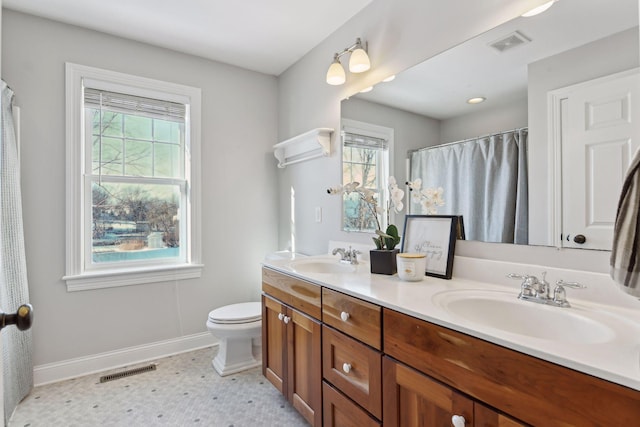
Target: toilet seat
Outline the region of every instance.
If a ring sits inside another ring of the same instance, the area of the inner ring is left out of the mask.
[[[209,321],[216,324],[245,324],[260,321],[262,316],[260,302],[248,302],[225,306],[214,310],[209,313]]]

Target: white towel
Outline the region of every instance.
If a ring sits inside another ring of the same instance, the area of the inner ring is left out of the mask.
[[[621,290],[633,296],[640,298],[640,147],[635,153],[625,177],[618,205],[614,231],[612,251],[610,262],[611,269],[610,274]]]

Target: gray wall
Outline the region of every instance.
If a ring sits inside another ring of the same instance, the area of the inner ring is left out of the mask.
[[[277,142],[277,78],[198,58],[4,9],[2,28],[2,75],[16,93],[16,102],[22,109],[22,187],[29,286],[36,317],[34,324],[34,364],[38,365],[206,332],[205,322],[209,311],[224,304],[260,299],[260,263],[265,253],[275,250],[277,245],[276,163],[270,147]],[[198,279],[68,293],[62,280],[65,264],[65,119],[64,65],[66,61],[202,88],[202,256],[205,267],[202,278]]]

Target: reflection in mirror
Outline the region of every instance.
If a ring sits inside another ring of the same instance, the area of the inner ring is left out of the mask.
[[[390,153],[393,149],[393,133],[392,129],[351,120],[343,119],[341,135],[342,141],[342,184],[346,189],[347,184],[356,183],[360,187],[369,191],[376,201],[376,205],[382,207],[387,206],[389,198],[387,189],[389,174]],[[378,229],[384,230],[389,222],[385,215],[379,215],[371,209],[372,204],[363,199],[361,193],[355,191],[351,192],[342,192],[343,200],[342,227],[343,231],[374,232]]]
[[[342,102],[342,118],[392,128],[396,155],[391,167],[399,181],[422,178],[422,187],[443,187],[445,205],[437,209],[439,214],[463,214],[468,240],[544,245],[557,245],[554,207],[563,204],[555,198],[552,178],[559,158],[551,141],[554,130],[549,128],[550,119],[549,94],[554,91],[638,67],[638,4],[636,0],[620,0],[604,3],[598,0],[563,0],[544,13],[530,18],[519,17],[403,72],[393,82],[377,84],[373,91],[356,95]],[[451,184],[443,184],[445,178],[458,180],[472,170],[496,163],[500,159],[519,167],[508,172],[491,172],[483,178],[470,178],[457,189]],[[413,153],[447,151],[459,164],[436,160],[422,167],[417,160],[409,161]],[[497,193],[495,189],[477,186],[481,181],[492,182],[504,173],[510,175],[502,183],[514,193]],[[484,163],[479,167],[476,160],[465,160],[456,152],[466,146],[474,146]],[[499,223],[497,211],[507,212],[514,219],[506,231]],[[469,208],[465,214],[459,210],[470,201],[461,199],[464,192],[483,203]],[[420,205],[413,203],[408,213],[420,214]],[[482,103],[466,103],[472,97],[486,98]],[[452,145],[430,150],[424,148],[444,144]],[[507,153],[513,144],[518,152]],[[490,138],[500,143],[484,142]]]

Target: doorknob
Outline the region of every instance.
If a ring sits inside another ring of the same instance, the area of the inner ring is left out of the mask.
[[[578,244],[583,244],[586,242],[586,238],[584,235],[580,234],[579,234],[575,236],[574,235],[573,241]]]
[[[14,314],[8,314],[0,311],[0,330],[6,326],[15,324],[18,329],[22,331],[30,329],[33,319],[33,307],[29,304],[22,304]]]

